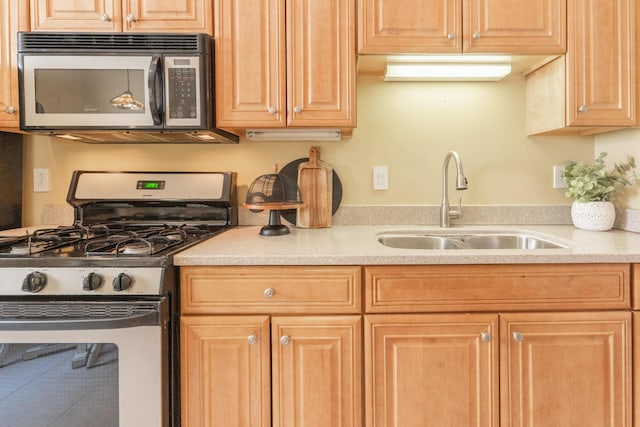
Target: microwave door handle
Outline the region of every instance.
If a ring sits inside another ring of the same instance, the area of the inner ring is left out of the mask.
[[[154,55],[152,58],[148,75],[148,89],[149,95],[150,111],[154,125],[162,125],[161,115],[160,117],[162,95],[161,92],[162,88],[161,63],[161,55]]]

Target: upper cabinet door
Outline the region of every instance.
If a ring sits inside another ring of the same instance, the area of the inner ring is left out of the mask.
[[[212,7],[211,2],[207,0],[31,0],[31,17],[32,31],[122,31],[171,32],[193,32],[213,34]]]
[[[216,46],[215,52],[216,76],[216,126],[229,129],[252,127],[284,127],[286,123],[286,79],[285,0],[214,0],[214,34]]]
[[[560,54],[566,52],[566,0],[465,0],[463,8],[464,24],[463,32],[464,36],[463,47],[464,52],[484,52],[545,54],[556,53]]]
[[[122,31],[122,25],[121,4],[120,0],[30,0],[31,20],[31,31]]]
[[[418,53],[422,52],[447,53],[459,53],[462,48],[462,13],[460,0],[358,0],[358,53]]]
[[[213,34],[212,2],[208,0],[123,0],[122,8],[123,24],[124,31],[159,32],[191,32]]]
[[[288,126],[317,127],[336,127],[351,128],[355,126],[356,94],[355,0],[288,0],[286,13],[287,19],[287,60]]]
[[[17,32],[28,30],[28,9],[26,0],[0,0],[0,128],[11,130],[19,128],[19,101],[17,55]]]
[[[567,93],[567,124],[571,126],[631,126],[635,124],[635,58],[634,45],[635,29],[634,22],[635,2],[631,0],[614,0],[602,1],[580,0],[568,0]]]

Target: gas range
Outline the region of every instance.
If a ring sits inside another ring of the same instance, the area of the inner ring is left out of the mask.
[[[235,204],[235,173],[227,172],[110,172],[76,171],[73,175],[67,199],[74,208],[74,225],[37,230],[21,236],[0,236],[0,295],[75,295],[82,296],[115,295],[160,295],[168,293],[174,282],[166,278],[175,253],[237,225],[237,212]]]

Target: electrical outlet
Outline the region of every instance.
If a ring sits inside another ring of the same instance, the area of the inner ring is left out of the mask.
[[[388,179],[388,166],[373,166],[373,190],[388,190],[389,186]]]
[[[554,166],[553,167],[553,187],[554,189],[558,189],[567,188],[567,184],[565,179],[562,177],[562,173],[564,169],[564,166],[560,165],[556,165]]]
[[[39,169],[35,168],[37,169],[33,169],[34,192],[49,192],[50,190],[49,173],[49,169]]]

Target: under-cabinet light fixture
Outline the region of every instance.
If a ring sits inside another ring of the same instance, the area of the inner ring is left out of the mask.
[[[448,55],[431,55],[427,56],[396,56],[387,58],[392,62],[387,63],[384,79],[386,81],[497,81],[511,73],[511,58],[507,56]]]
[[[247,139],[255,141],[341,141],[341,131],[338,129],[248,129],[246,132]]]

